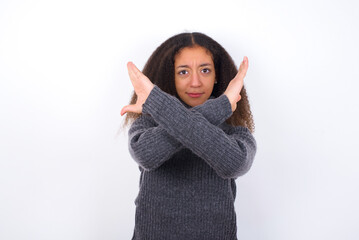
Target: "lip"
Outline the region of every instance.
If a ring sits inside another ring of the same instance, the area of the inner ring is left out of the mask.
[[[201,97],[204,93],[187,93],[190,97],[195,98]]]

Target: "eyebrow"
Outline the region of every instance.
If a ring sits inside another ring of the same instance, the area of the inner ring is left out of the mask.
[[[204,63],[199,66],[201,67],[206,66],[210,66],[213,64],[208,63]],[[187,65],[181,65],[176,68],[189,68],[189,66]]]

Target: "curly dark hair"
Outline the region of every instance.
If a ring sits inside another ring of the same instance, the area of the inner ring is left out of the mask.
[[[152,54],[145,65],[142,72],[156,85],[165,92],[180,99],[176,92],[175,81],[175,76],[174,61],[176,54],[178,54],[180,50],[186,47],[191,47],[200,46],[205,48],[211,53],[215,67],[216,81],[218,82],[214,86],[211,96],[218,97],[225,91],[229,83],[236,75],[238,71],[236,66],[232,58],[222,46],[214,40],[203,33],[194,32],[192,33],[183,33],[173,36],[161,44]],[[237,107],[231,117],[226,120],[226,123],[235,126],[239,125],[248,128],[253,134],[254,130],[254,124],[249,102],[245,87],[243,86],[240,93],[242,99],[237,103]],[[142,114],[128,112],[125,119],[124,126],[125,126],[132,122]],[[131,99],[130,104],[135,104],[137,99],[136,93],[134,92]]]

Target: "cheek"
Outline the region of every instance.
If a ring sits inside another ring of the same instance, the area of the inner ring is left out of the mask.
[[[181,83],[180,82],[175,80],[175,87],[177,94],[181,96],[183,91],[183,87]]]
[[[177,78],[175,76],[174,82],[175,80],[175,86],[177,90],[179,83]]]
[[[179,80],[175,80],[175,85],[177,90],[183,90],[185,88],[185,84],[184,81]]]
[[[214,77],[212,80],[211,78],[207,85],[207,88],[213,88],[214,87],[215,79]]]

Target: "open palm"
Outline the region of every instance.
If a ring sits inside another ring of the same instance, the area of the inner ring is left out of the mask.
[[[242,61],[237,74],[230,82],[227,87],[226,91],[224,93],[228,98],[231,104],[232,108],[232,112],[236,111],[237,103],[241,98],[240,92],[243,87],[243,81],[247,71],[248,67],[248,58],[244,57],[243,61]]]
[[[128,112],[141,113],[142,111],[142,107],[153,88],[154,85],[132,62],[128,62],[127,66],[129,75],[130,78],[135,91],[137,96],[137,100],[135,104],[124,106],[121,111],[121,116]]]

